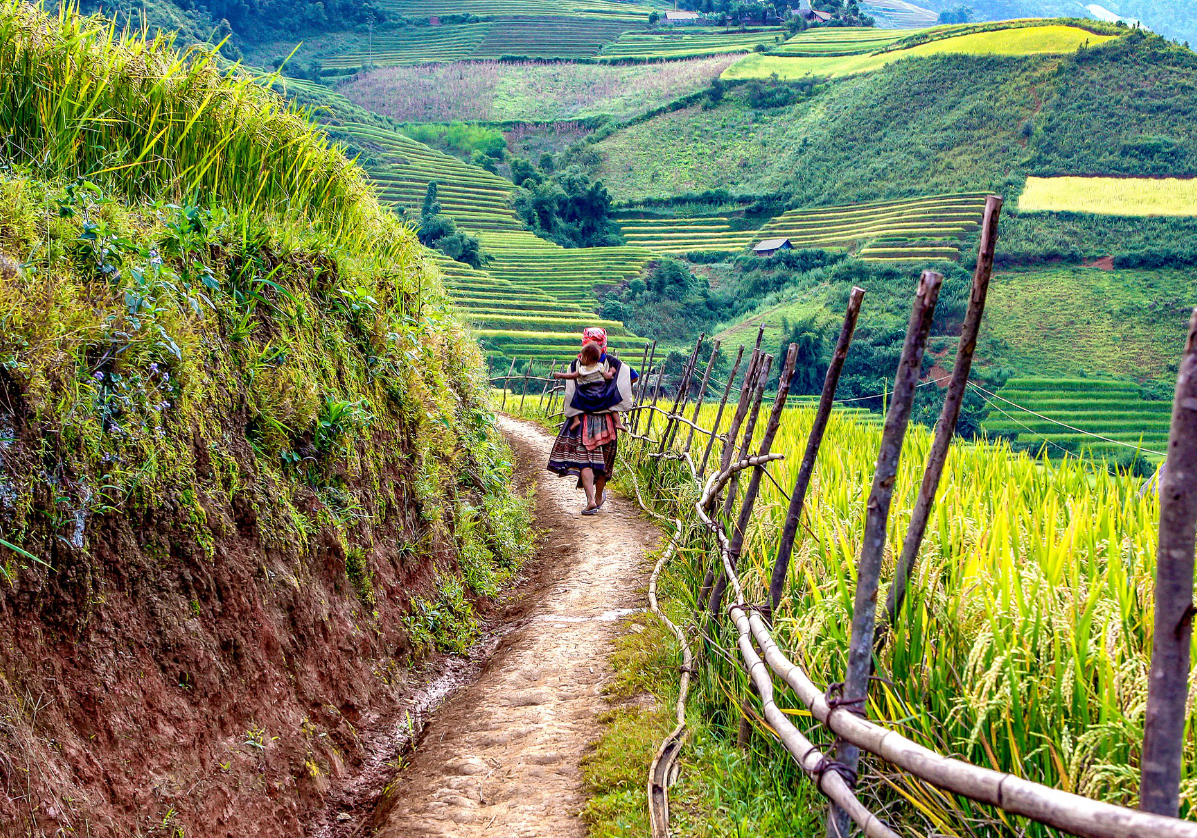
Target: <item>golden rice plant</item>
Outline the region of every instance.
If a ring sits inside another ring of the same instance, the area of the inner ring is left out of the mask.
[[[1159,506],[1157,497],[1129,475],[1113,475],[1079,459],[1041,460],[1000,444],[957,442],[951,450],[918,565],[901,617],[880,659],[869,713],[937,751],[1062,789],[1125,805],[1135,805],[1150,648],[1152,599]],[[833,413],[815,470],[781,608],[773,620],[778,641],[821,684],[842,680],[850,629],[856,565],[881,428]],[[888,774],[888,784],[866,785],[867,793],[904,798],[916,834],[991,834],[1002,827],[999,813],[938,792],[902,775]],[[788,500],[765,478],[740,568],[749,601],[764,602]],[[902,543],[932,437],[928,429],[910,428],[896,484],[883,580],[893,575],[894,551]],[[792,487],[814,413],[810,407],[787,409],[773,448],[786,456],[768,469],[786,492]],[[747,682],[714,659],[715,672],[703,682],[738,703]],[[1197,797],[1193,776],[1182,785],[1182,815]],[[700,411],[699,424],[709,427],[716,408],[708,403]],[[1192,765],[1197,750],[1191,731],[1186,742],[1186,765]],[[1017,824],[1030,835],[1050,834],[1035,824]],[[529,396],[524,412],[540,411],[540,398]],[[688,569],[694,587],[704,567],[698,562]],[[725,411],[720,430],[729,425],[734,403]],[[716,442],[711,461],[717,465],[722,446]],[[700,456],[706,440],[700,436],[694,446]]]
[[[1029,177],[1019,200],[1019,210],[1026,211],[1075,212],[1126,216],[1197,216],[1197,178],[1064,177]]]

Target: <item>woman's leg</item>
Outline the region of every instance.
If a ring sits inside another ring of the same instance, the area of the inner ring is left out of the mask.
[[[605,499],[605,488],[607,481],[607,476],[605,471],[594,478],[595,490],[595,496],[597,501],[597,505],[601,505]]]
[[[582,468],[580,476],[587,499],[587,510],[596,507],[595,498],[596,479],[593,469],[589,468]],[[605,475],[601,478],[605,486]]]

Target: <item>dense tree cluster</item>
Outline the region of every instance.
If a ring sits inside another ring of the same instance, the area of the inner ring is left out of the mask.
[[[696,333],[711,326],[725,316],[727,309],[726,302],[712,294],[708,281],[695,276],[686,265],[676,259],[665,259],[651,265],[642,278],[634,279],[625,287],[608,295],[602,303],[602,313],[605,318],[623,320],[634,332],[662,340],[686,340]]]
[[[422,208],[418,233],[421,244],[439,251],[453,259],[476,268],[481,267],[485,261],[478,239],[458,230],[455,222],[452,218],[441,213],[441,205],[438,199],[438,183],[434,181],[428,184]]]
[[[565,247],[588,247],[617,245],[624,243],[619,231],[610,216],[612,201],[601,181],[594,181],[581,165],[567,155],[560,170],[551,155],[546,154],[541,157],[538,167],[522,157],[510,158],[511,178],[519,188],[514,202],[517,213],[537,234]]]

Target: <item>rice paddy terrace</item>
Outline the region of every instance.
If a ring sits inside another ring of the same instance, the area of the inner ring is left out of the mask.
[[[1076,212],[1129,217],[1156,216],[1197,216],[1197,178],[1080,177],[1061,176],[1057,177],[1029,177],[1019,199],[1019,210],[1026,212]]]
[[[515,187],[510,181],[411,139],[380,122],[368,122],[345,115],[357,113],[339,95],[308,82],[287,80],[286,86],[324,102],[322,115],[331,131],[351,141],[361,152],[360,162],[377,185],[381,198],[414,217],[419,213],[429,183],[436,182],[441,210],[465,231],[478,236],[489,261],[485,270],[475,270],[443,257],[436,258],[445,282],[490,357],[533,359],[561,358],[565,350],[576,346],[580,329],[589,324],[607,327],[615,351],[637,351],[646,341],[629,333],[620,322],[600,320],[593,312],[596,287],[622,284],[638,275],[655,254],[644,247],[564,248],[530,233],[510,203]]]
[[[565,301],[526,282],[513,282],[490,271],[477,270],[441,256],[437,261],[445,284],[455,302],[465,313],[484,352],[491,357],[525,360],[540,364],[567,358],[576,350],[579,330],[586,325],[598,325],[607,329],[611,348],[630,357],[643,347],[645,340],[629,333],[621,322],[603,320],[574,302]],[[516,270],[518,278],[526,278]]]
[[[845,248],[867,261],[902,261],[928,259],[959,259],[960,239],[977,228],[983,213],[985,193],[965,193],[865,204],[786,211],[759,228],[741,229],[740,221],[727,216],[681,217],[626,211],[617,219],[628,243],[644,246],[660,253],[675,254],[697,251],[739,251],[767,238],[788,238],[794,248]]]
[[[746,32],[697,29],[680,29],[662,32],[625,32],[618,40],[602,49],[600,57],[606,59],[679,59],[740,52],[751,52],[758,46],[775,47],[786,41],[786,31],[779,28],[763,28]]]
[[[397,66],[472,60],[496,59],[513,56],[543,59],[576,59],[593,58],[628,31],[645,27],[647,20],[633,21],[616,17],[545,17],[517,16],[475,23],[431,26],[406,26],[401,28],[376,30],[371,43],[357,39],[324,57],[321,62],[326,69],[344,73],[355,72],[370,64],[377,66]]]
[[[1028,378],[1011,379],[991,402],[992,410],[983,427],[987,433],[1011,436],[1019,443],[1043,444],[1057,453],[1063,450],[1112,457],[1140,447],[1148,459],[1159,461],[1166,450],[1171,410],[1170,401],[1144,401],[1138,386],[1132,382],[1080,379]]]
[[[653,9],[652,5],[616,0],[379,0],[378,6],[385,11],[396,16],[410,18],[423,18],[435,16],[472,14],[482,16],[508,16],[533,15],[549,17],[560,16],[599,17],[620,20],[642,21],[647,22],[647,16]]]
[[[729,80],[766,79],[775,75],[782,80],[795,80],[808,77],[837,78],[875,71],[902,59],[948,54],[1025,56],[1030,55],[1060,55],[1072,53],[1085,46],[1095,46],[1118,37],[1075,25],[1021,21],[992,27],[939,27],[919,33],[914,42],[908,45],[896,36],[888,45],[874,30],[862,29],[843,39],[832,50],[820,52],[819,48],[832,46],[836,36],[817,30],[796,36],[771,54],[752,54],[726,70],[722,77]],[[902,31],[902,38],[915,36]]]

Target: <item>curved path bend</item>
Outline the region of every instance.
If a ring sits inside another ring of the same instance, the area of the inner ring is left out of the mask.
[[[501,416],[500,425],[516,451],[521,471],[536,474],[537,526],[544,534],[532,569],[545,581],[539,600],[472,687],[463,688],[433,716],[409,765],[396,779],[398,802],[376,834],[382,838],[509,836],[525,838],[584,838],[587,829],[578,816],[585,802],[580,763],[599,733],[598,716],[607,708],[602,692],[611,675],[608,660],[613,638],[620,629],[619,617],[642,605],[648,570],[646,555],[659,543],[660,531],[639,517],[634,504],[611,493],[602,512],[589,518],[579,515],[584,499],[572,480],[558,478],[543,470],[553,438],[534,425]]]

